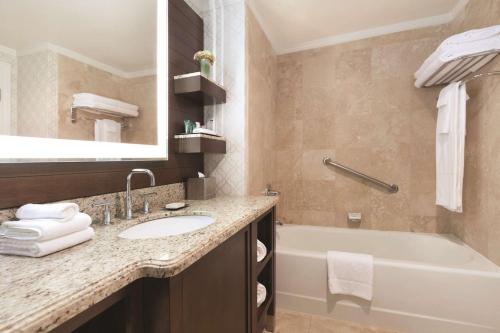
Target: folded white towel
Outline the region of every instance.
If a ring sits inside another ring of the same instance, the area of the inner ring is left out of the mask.
[[[84,213],[79,213],[69,221],[60,222],[59,220],[49,219],[24,220],[16,221],[8,221],[3,223],[0,227],[0,236],[11,239],[21,240],[46,241],[84,230],[90,226],[92,222],[91,217]]]
[[[465,74],[475,71],[491,60],[500,50],[500,25],[480,29],[467,31],[450,37],[443,41],[439,47],[428,57],[415,74],[416,81],[414,86],[422,87],[425,82],[430,81],[425,85],[431,85],[436,82],[450,72],[455,69],[455,63],[452,62],[465,56],[472,56],[485,53],[493,53],[488,57],[471,67]]]
[[[89,93],[80,93],[72,95],[74,99],[73,103],[73,107],[85,107],[104,110],[117,115],[133,117],[138,117],[139,113],[139,108],[138,106],[114,99],[109,98]]]
[[[328,275],[328,285],[331,294],[339,294],[350,295],[362,298],[369,301],[372,301],[373,271],[373,256],[365,254],[352,253],[335,251],[328,251],[327,255]]]
[[[94,228],[89,227],[84,230],[58,238],[42,242],[28,241],[24,240],[0,239],[0,254],[6,254],[35,257],[41,257],[76,245],[89,240],[94,236]]]
[[[257,240],[257,262],[260,262],[266,257],[267,253],[267,249],[265,245],[259,240]]]
[[[79,211],[79,206],[74,203],[56,203],[52,204],[27,204],[22,206],[18,209],[16,213],[16,217],[21,220],[44,219],[50,219],[69,220],[73,218]]]
[[[267,291],[265,286],[260,283],[258,283],[257,286],[257,307],[259,307],[265,302],[267,295]]]

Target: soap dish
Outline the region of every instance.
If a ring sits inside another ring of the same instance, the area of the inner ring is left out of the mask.
[[[170,210],[178,210],[184,208],[188,206],[185,202],[175,202],[177,203],[172,203],[165,205],[165,209]]]

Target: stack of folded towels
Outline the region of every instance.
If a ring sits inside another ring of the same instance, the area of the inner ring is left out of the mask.
[[[0,253],[34,257],[41,257],[76,245],[91,239],[94,234],[94,230],[90,226],[92,221],[90,216],[80,212],[78,204],[73,203],[58,203],[54,204],[28,204],[21,207],[17,210],[16,215],[18,221],[11,221],[3,222],[0,227]]]

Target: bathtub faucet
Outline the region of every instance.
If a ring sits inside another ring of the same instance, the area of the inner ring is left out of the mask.
[[[278,196],[280,193],[281,192],[272,190],[271,184],[267,184],[266,188],[263,193],[266,196]]]

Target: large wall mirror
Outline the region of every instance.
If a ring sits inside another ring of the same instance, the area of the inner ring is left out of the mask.
[[[166,0],[0,0],[0,162],[107,160],[167,159],[168,98],[167,75],[168,6]]]

